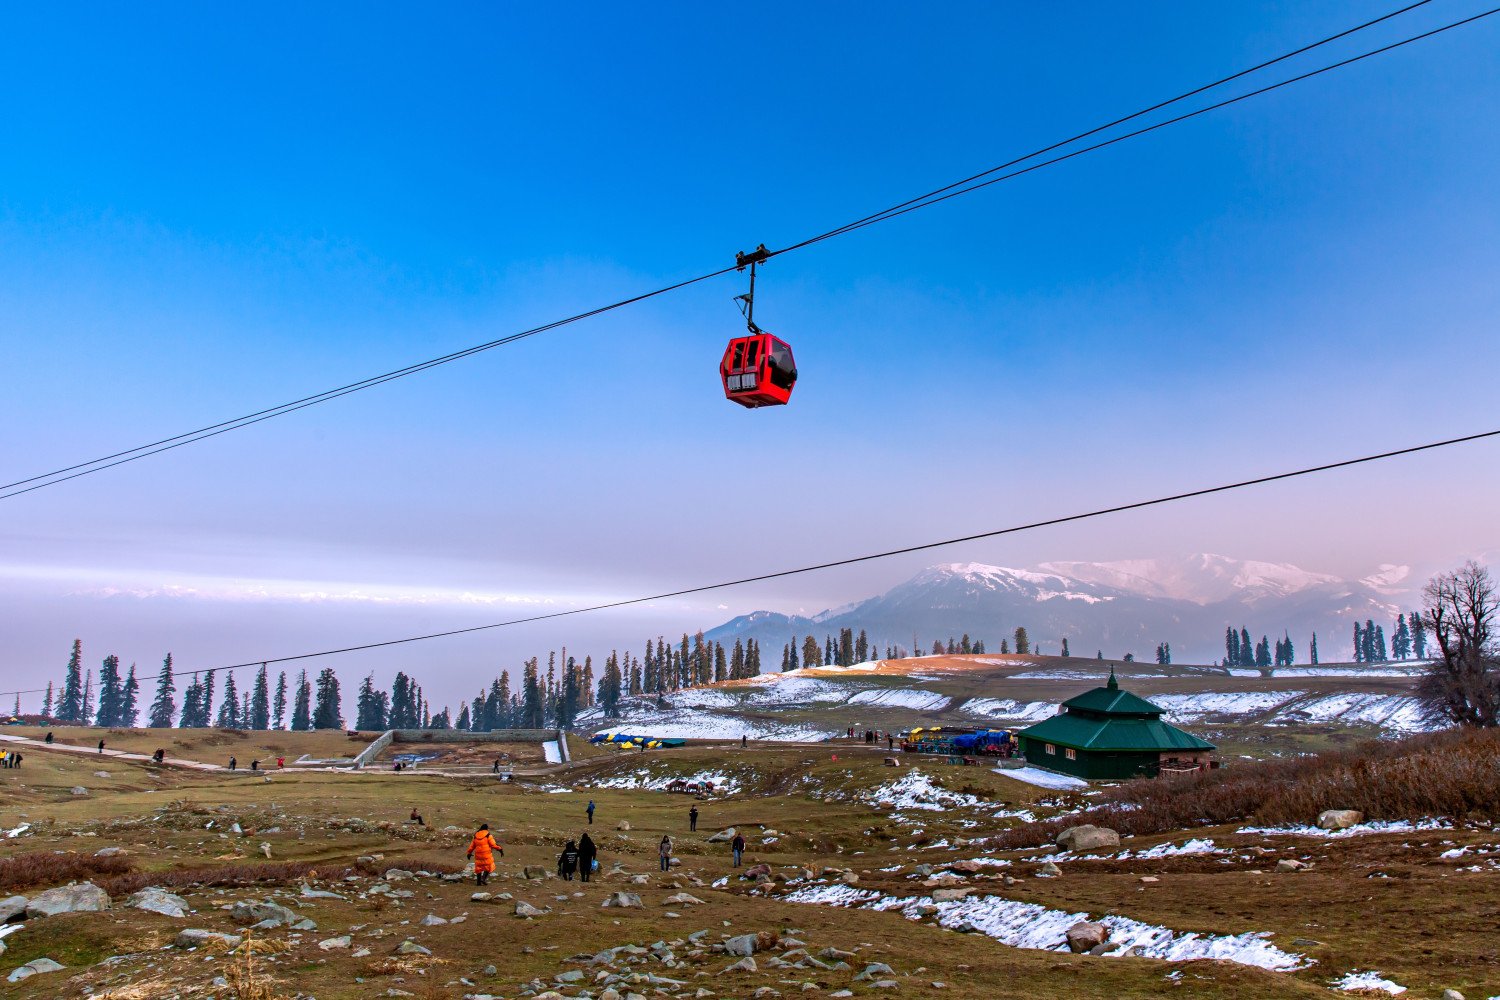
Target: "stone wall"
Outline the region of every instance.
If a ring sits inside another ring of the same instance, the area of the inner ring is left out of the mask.
[[[566,762],[570,760],[565,734],[559,730],[535,729],[511,729],[474,732],[459,730],[408,729],[388,731],[375,739],[352,761],[355,768],[369,766],[391,743],[410,744],[448,744],[505,742],[538,743],[558,740],[562,759]]]

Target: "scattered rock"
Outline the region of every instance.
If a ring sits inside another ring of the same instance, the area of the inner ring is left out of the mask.
[[[148,887],[137,892],[128,897],[125,906],[166,916],[179,918],[187,916],[189,908],[186,900],[159,887]]]
[[[1061,875],[1061,869],[1054,862],[1048,861],[1042,864],[1038,871],[1038,875],[1057,876]]]
[[[1309,867],[1307,863],[1294,859],[1284,859],[1277,862],[1276,871],[1281,872],[1293,872],[1303,870]]]
[[[621,891],[616,891],[608,896],[602,903],[602,907],[639,908],[645,908],[639,894]]]
[[[319,942],[318,947],[322,950],[326,951],[346,949],[351,947],[352,938],[349,934],[331,938]]]
[[[724,971],[729,972],[753,972],[757,971],[757,964],[753,958],[747,956],[727,967]]]
[[[628,820],[620,820],[616,827],[617,831],[630,831],[631,826]]]
[[[397,868],[392,868],[385,872],[383,877],[386,882],[393,882],[413,878],[414,874],[411,871]]]
[[[82,786],[73,786],[70,791],[74,796],[85,796],[89,794],[88,789]]]
[[[0,900],[0,923],[6,923],[25,914],[28,902],[25,896],[16,895]]]
[[[702,905],[704,901],[686,893],[678,893],[665,899],[663,903],[671,905]]]
[[[523,869],[523,877],[529,880],[543,880],[547,877],[548,873],[544,867],[527,865]]]
[[[1325,810],[1318,816],[1317,826],[1326,830],[1342,830],[1356,825],[1364,821],[1364,814],[1357,810]]]
[[[934,902],[954,901],[962,899],[974,891],[972,888],[941,888],[934,891],[930,896]]]
[[[736,833],[736,829],[731,827],[709,836],[706,840],[707,843],[726,843],[732,841]]]
[[[85,882],[48,890],[30,899],[26,911],[29,918],[42,917],[74,912],[95,912],[111,909],[108,893],[92,883]]]
[[[450,922],[446,919],[429,913],[420,920],[420,926],[438,926],[445,925]]]
[[[302,919],[300,915],[289,909],[278,904],[266,902],[242,901],[234,904],[230,911],[230,917],[234,922],[244,925],[273,921],[278,924],[293,924]]]
[[[1056,838],[1057,845],[1065,850],[1077,852],[1120,846],[1121,841],[1118,833],[1111,829],[1085,824],[1064,830]]]
[[[872,980],[879,976],[889,976],[894,975],[894,970],[888,965],[884,963],[871,963],[866,966],[866,968],[854,977],[855,982]]]
[[[1442,996],[1442,1000],[1465,1000],[1464,995],[1458,990],[1449,988],[1444,990]]]
[[[1161,880],[1155,876],[1143,876],[1138,880],[1142,883],[1147,884],[1155,884]]]
[[[272,855],[271,845],[267,842],[262,842],[259,846],[260,853],[267,859],[271,859]]]
[[[237,947],[241,941],[241,936],[228,934],[205,929],[184,929],[178,933],[174,941],[175,946],[181,948],[195,948],[202,947],[211,943],[220,943],[230,948]]]
[[[94,853],[94,857],[113,857],[122,855],[126,853],[123,849],[117,846],[111,846],[100,849]]]
[[[488,901],[492,898],[492,894],[488,892],[481,891],[472,893],[470,899],[475,902],[481,902]]]
[[[402,942],[395,950],[395,954],[414,955],[425,955],[429,956],[432,954],[429,949],[408,939]]]
[[[517,901],[515,905],[515,916],[532,918],[546,916],[546,911],[524,901]]]
[[[1066,933],[1068,948],[1075,953],[1088,952],[1097,947],[1106,943],[1109,938],[1109,930],[1103,923],[1080,921],[1069,927]]]

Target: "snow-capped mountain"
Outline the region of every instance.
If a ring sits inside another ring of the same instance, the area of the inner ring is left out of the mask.
[[[733,619],[707,633],[722,642],[753,636],[772,652],[792,636],[836,634],[840,628],[865,629],[878,648],[891,644],[929,646],[934,639],[962,635],[985,639],[991,653],[1020,625],[1044,653],[1057,653],[1065,636],[1074,655],[1134,653],[1138,659],[1150,658],[1158,642],[1169,642],[1178,662],[1216,662],[1222,655],[1225,626],[1249,628],[1253,636],[1289,634],[1302,657],[1313,632],[1318,632],[1322,660],[1348,659],[1353,621],[1375,620],[1392,633],[1395,616],[1410,603],[1408,592],[1396,589],[1402,567],[1383,567],[1375,580],[1352,582],[1288,565],[1201,554],[1182,558],[1105,563],[1051,562],[1029,570],[970,563],[945,564],[929,568],[884,594],[807,618],[760,611]]]

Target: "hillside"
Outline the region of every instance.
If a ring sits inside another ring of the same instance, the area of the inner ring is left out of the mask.
[[[1323,740],[1421,731],[1427,728],[1411,690],[1419,667],[1410,664],[1294,666],[1266,671],[1183,665],[1168,666],[1077,658],[985,655],[874,661],[847,668],[813,668],[668,693],[662,698],[629,699],[622,720],[607,723],[595,709],[579,718],[579,729],[634,728],[664,737],[785,741],[822,739],[853,727],[897,731],[916,725],[1025,726],[1056,713],[1058,703],[1104,681],[1113,668],[1124,687],[1159,704],[1170,718],[1218,742],[1252,754],[1281,751],[1313,736]]]
[[[1169,641],[1178,659],[1214,663],[1222,657],[1225,626],[1249,628],[1253,636],[1289,634],[1303,659],[1312,633],[1318,633],[1325,659],[1346,654],[1353,622],[1372,619],[1390,631],[1395,616],[1405,609],[1399,569],[1388,569],[1383,576],[1353,582],[1291,566],[1201,554],[1178,560],[1146,560],[1118,563],[1046,563],[1034,571],[964,562],[931,567],[883,594],[809,617],[759,611],[739,616],[707,632],[706,637],[731,644],[737,638],[756,638],[771,656],[793,636],[836,634],[843,628],[866,631],[877,649],[896,644],[905,648],[963,634],[985,639],[990,653],[1018,626],[1026,627],[1034,643],[1045,652],[1057,653],[1065,636],[1074,654],[1149,657],[1159,642]]]

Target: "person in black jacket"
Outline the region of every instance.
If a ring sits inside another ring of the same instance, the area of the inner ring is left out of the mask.
[[[690,809],[689,813],[690,831],[696,831],[698,818],[699,814],[695,804]]]
[[[596,845],[585,831],[578,844],[580,880],[589,883],[598,852]]]
[[[579,859],[579,849],[574,841],[568,840],[558,859],[558,875],[566,881],[571,881],[578,867]]]

